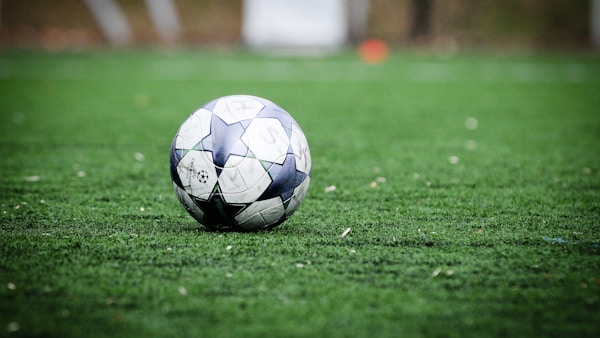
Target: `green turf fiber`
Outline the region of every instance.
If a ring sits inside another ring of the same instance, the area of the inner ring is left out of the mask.
[[[375,337],[600,336],[600,59],[586,56],[521,56],[462,55],[451,59],[398,53],[381,65],[362,64],[353,54],[311,59],[271,58],[238,53],[226,54],[187,52],[164,54],[138,52],[61,55],[1,53],[0,59],[0,336],[89,337]],[[187,215],[172,191],[168,167],[170,143],[179,125],[199,106],[216,97],[239,92],[267,97],[287,109],[302,126],[311,147],[313,166],[311,186],[303,205],[291,219],[273,231],[249,234],[208,232]]]

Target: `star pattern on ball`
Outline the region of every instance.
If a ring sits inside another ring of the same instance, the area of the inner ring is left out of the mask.
[[[307,175],[307,174],[297,170],[295,157],[293,153],[288,153],[285,160],[282,164],[272,163],[271,164],[268,171],[272,179],[271,183],[259,198],[259,200],[264,200],[279,196],[281,197],[286,206],[293,194],[296,187],[297,187],[303,182]]]
[[[257,118],[274,118],[278,120],[281,124],[289,137],[291,137],[292,131],[292,126],[296,124],[289,114],[284,113],[285,111],[279,107],[275,108],[270,106],[269,109],[263,109],[257,116]]]
[[[305,137],[296,122],[285,110],[268,100],[248,95],[233,95],[211,100],[184,122],[175,137],[171,147],[170,168],[173,184],[178,198],[192,217],[210,229],[221,230],[252,231],[270,229],[280,224],[292,215],[304,197],[310,180],[310,155]]]
[[[231,155],[247,156],[249,152],[248,147],[241,141],[241,137],[251,120],[236,122],[237,123],[228,124],[220,118],[213,114],[211,120],[210,132],[206,137],[202,139],[199,145],[203,150],[212,152],[213,162],[217,168],[217,173],[219,174]]]

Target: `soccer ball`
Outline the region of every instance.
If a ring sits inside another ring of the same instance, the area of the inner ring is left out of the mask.
[[[190,215],[203,225],[214,230],[250,231],[274,228],[290,217],[299,206],[304,198],[309,186],[311,170],[311,157],[306,137],[295,120],[282,108],[267,99],[246,95],[233,95],[215,99],[195,111],[180,127],[172,143],[170,157],[170,171],[174,189],[178,198]]]

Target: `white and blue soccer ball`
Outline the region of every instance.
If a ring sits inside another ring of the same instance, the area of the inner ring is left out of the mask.
[[[192,114],[180,127],[172,143],[170,158],[170,168],[173,185],[178,198],[190,215],[206,227],[216,230],[254,231],[276,227],[290,217],[300,205],[305,196],[309,186],[311,170],[311,157],[306,137],[296,121],[282,108],[270,101],[260,97],[245,95],[233,95],[219,98],[207,103]]]

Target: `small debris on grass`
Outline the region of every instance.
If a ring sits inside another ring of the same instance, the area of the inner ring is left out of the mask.
[[[342,238],[349,234],[351,232],[351,228],[349,226],[348,229],[347,227],[341,235]]]
[[[11,332],[16,332],[20,330],[20,326],[18,322],[16,322],[12,321],[14,322],[9,322],[7,325],[7,331],[13,333]]]
[[[466,119],[464,123],[466,129],[469,130],[474,130],[478,128],[478,121],[477,119],[473,117],[470,117]]]
[[[226,248],[226,251],[230,251],[232,248],[231,244],[230,246],[229,244]]]
[[[370,184],[371,189],[372,188],[376,188],[377,187],[377,183],[376,181],[372,181]]]
[[[145,158],[144,154],[143,154],[139,152],[135,152],[133,156],[134,156],[135,160],[141,162],[142,160],[143,162]]]
[[[589,167],[585,167],[583,170],[583,173],[587,175],[589,175],[593,172],[592,171]]]
[[[77,177],[78,177],[82,178],[86,176],[86,173],[83,171],[78,171],[77,173]]]
[[[453,156],[455,155],[448,157],[448,162],[451,164],[456,164],[460,161],[459,160],[458,156]]]
[[[431,277],[437,277],[442,270],[439,268],[436,269],[432,272]]]
[[[335,185],[331,185],[329,186],[324,188],[324,191],[327,193],[332,192],[336,190],[336,186]]]
[[[186,288],[182,286],[181,285],[178,289],[179,294],[184,297],[188,295],[188,292]]]
[[[303,268],[304,266],[304,264],[302,263],[296,263],[296,267],[299,268]]]
[[[475,232],[478,234],[483,234],[483,230],[481,229],[479,229]]]
[[[25,177],[25,181],[30,182],[36,182],[40,181],[41,177],[37,175],[32,175],[34,176],[27,176]]]
[[[543,236],[542,239],[549,242],[560,244],[569,244],[569,241],[565,240],[566,239],[555,237],[557,238],[552,238],[545,236]]]
[[[7,284],[7,288],[10,290],[14,290],[16,289],[16,285],[14,283],[10,282]]]

